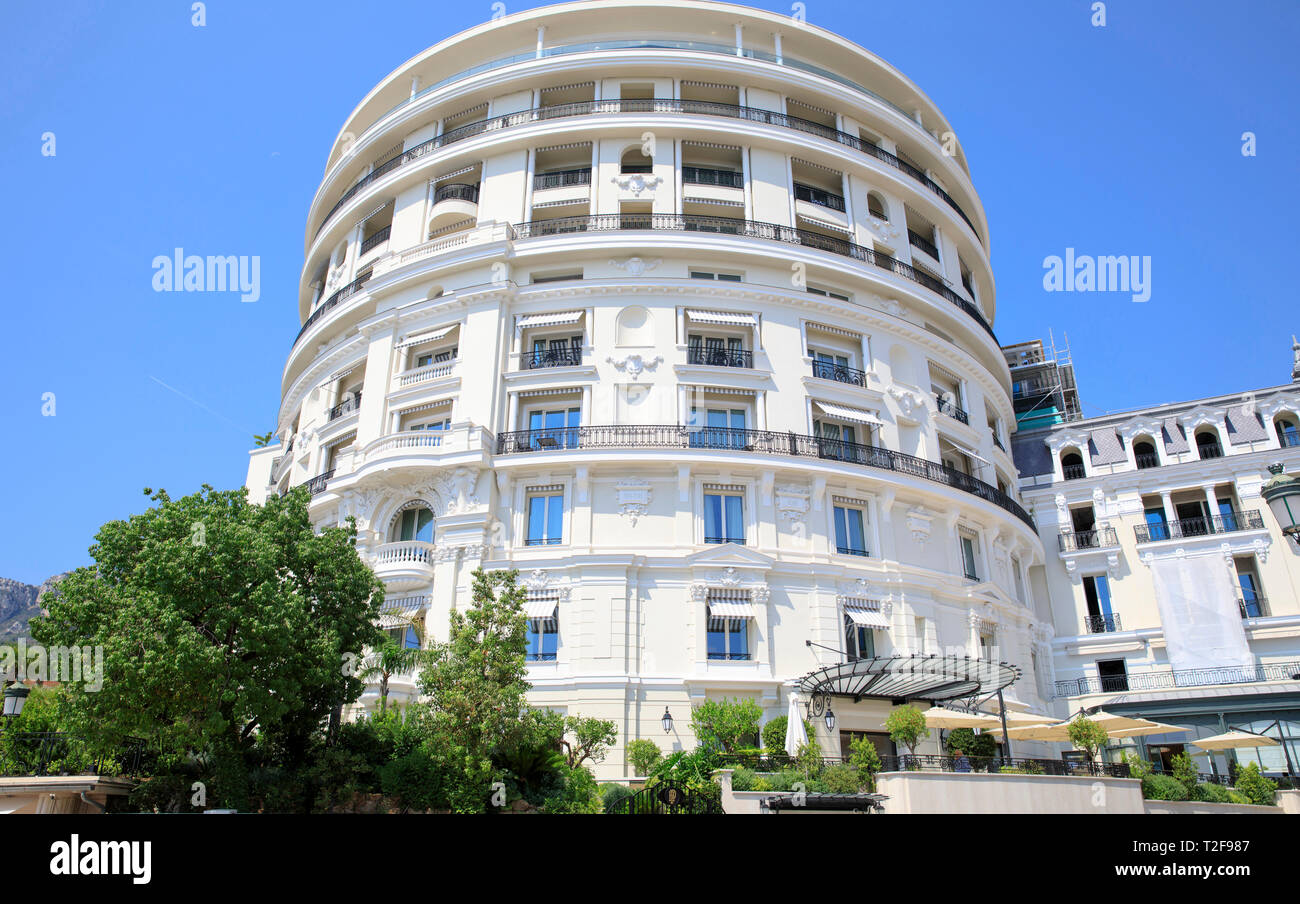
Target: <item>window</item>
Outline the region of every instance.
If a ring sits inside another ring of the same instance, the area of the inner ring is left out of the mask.
[[[734,543],[743,545],[745,541],[743,503],[743,492],[738,488],[707,488],[704,497],[704,543],[709,544]]]
[[[820,296],[833,298],[844,301],[849,301],[850,299],[848,295],[832,290],[822,288],[807,284],[806,289],[808,293]]]
[[[421,506],[408,508],[400,512],[393,529],[393,541],[413,541],[432,542],[433,536],[433,513],[429,508]]]
[[[864,512],[862,508],[846,505],[836,504],[833,509],[837,553],[860,556],[867,556],[864,528]]]
[[[443,431],[449,429],[450,421],[449,416],[444,418],[409,424],[407,426],[407,431]]]
[[[707,656],[708,660],[746,661],[752,659],[749,644],[749,618],[714,614],[714,606],[707,608]]]
[[[853,382],[863,385],[855,379],[857,375],[850,373],[851,365],[851,360],[848,355],[835,352],[822,351],[810,348],[808,354],[813,360],[813,376],[823,379],[834,380],[838,382]]]
[[[1300,429],[1295,421],[1289,418],[1278,418],[1275,424],[1279,442],[1282,447],[1291,447],[1300,446]]]
[[[577,448],[581,415],[580,407],[549,410],[534,410],[528,413],[529,436],[530,446],[535,449]]]
[[[1148,539],[1152,541],[1165,540],[1170,539],[1170,533],[1163,507],[1157,508],[1147,507],[1144,512],[1144,517],[1146,524],[1146,534]]]
[[[456,358],[458,349],[454,346],[447,349],[415,354],[415,368],[421,368],[450,361]]]
[[[975,538],[964,533],[959,536],[960,548],[964,576],[971,580],[979,580],[976,562],[975,543]]]
[[[1158,467],[1160,463],[1157,451],[1153,441],[1149,439],[1139,439],[1133,443],[1132,448],[1137,469],[1144,469]]]
[[[1266,601],[1260,591],[1260,584],[1253,557],[1237,557],[1234,561],[1239,586],[1240,598],[1239,603],[1242,618],[1255,618],[1267,616]]]
[[[874,629],[869,626],[858,623],[847,613],[844,617],[845,641],[845,651],[849,661],[875,658]]]
[[[1108,577],[1104,575],[1085,575],[1082,580],[1088,614],[1088,633],[1102,633],[1119,630],[1117,621],[1112,611]]]
[[[1062,476],[1066,480],[1082,479],[1086,476],[1086,470],[1082,456],[1076,449],[1061,455]]]
[[[533,338],[532,350],[525,358],[524,365],[525,369],[536,369],[561,366],[576,366],[582,363],[583,340],[581,335],[545,337]]]
[[[706,335],[694,333],[688,336],[688,363],[695,365],[704,365],[726,367],[752,367],[752,352],[745,349],[743,339],[737,336]]]
[[[690,273],[690,278],[697,279],[722,281],[741,282],[743,277],[739,274],[729,273],[718,273],[703,271],[692,270]]]
[[[746,420],[747,414],[744,409],[705,409],[702,418],[699,409],[691,408],[691,423],[699,428],[690,433],[690,446],[701,448],[743,449],[747,444]]]
[[[1025,602],[1025,593],[1021,568],[1021,563],[1018,557],[1012,556],[1010,560],[1017,600],[1021,602]]]
[[[384,629],[384,633],[399,647],[405,649],[419,649],[420,645],[418,635],[413,625],[391,627]]]
[[[563,493],[559,487],[529,489],[527,503],[527,546],[557,545],[562,543],[563,504]]]
[[[1126,667],[1124,659],[1096,661],[1102,692],[1123,692],[1129,689],[1127,679]]]
[[[980,632],[978,639],[979,645],[979,658],[988,661],[997,661],[997,647],[996,634],[990,630],[985,630]]]
[[[925,654],[926,650],[926,618],[918,616],[914,618],[915,644],[917,654]]]
[[[1223,452],[1217,432],[1206,430],[1196,434],[1196,442],[1199,459],[1210,459],[1222,457]]]
[[[552,607],[550,616],[530,617],[527,621],[527,648],[526,655],[528,661],[553,661],[557,660],[558,642],[558,614],[556,609]]]

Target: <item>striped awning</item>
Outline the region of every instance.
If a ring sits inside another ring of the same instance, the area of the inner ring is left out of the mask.
[[[801,213],[797,213],[797,218],[808,223],[837,232],[845,234],[851,234],[851,230],[845,225],[839,224],[805,215]]]
[[[879,609],[870,608],[862,604],[845,604],[845,615],[856,625],[884,629],[890,627],[889,621]]]
[[[687,310],[686,314],[693,322],[746,326],[757,326],[757,321],[751,314],[700,310]]]
[[[407,335],[396,347],[398,351],[409,347],[443,338],[456,328],[457,324]]]
[[[987,459],[965,446],[954,442],[945,437],[940,437],[940,439],[954,450],[972,459],[985,464],[992,464]]]
[[[716,618],[754,618],[753,604],[747,599],[728,599],[726,600],[709,600],[709,616]]]
[[[557,312],[524,315],[518,318],[516,325],[518,330],[543,326],[566,325],[578,322],[584,314],[582,310]]]
[[[882,427],[883,423],[877,415],[872,412],[848,406],[824,402],[818,400],[813,403],[821,412],[829,416],[843,420]]]
[[[557,597],[552,595],[540,595],[526,599],[524,606],[525,615],[530,619],[545,619],[555,617],[558,601]]]

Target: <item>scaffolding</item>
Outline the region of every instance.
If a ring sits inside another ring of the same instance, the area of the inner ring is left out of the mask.
[[[1032,430],[1082,419],[1081,405],[1068,343],[1068,334],[1061,349],[1056,346],[1051,330],[1046,345],[1040,339],[1001,347],[1011,372],[1013,404],[1018,430]]]

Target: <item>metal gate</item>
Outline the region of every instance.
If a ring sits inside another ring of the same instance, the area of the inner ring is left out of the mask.
[[[711,795],[690,789],[686,784],[675,781],[664,781],[651,787],[644,788],[619,802],[610,811],[615,814],[678,814],[707,815],[723,813],[719,799]]]

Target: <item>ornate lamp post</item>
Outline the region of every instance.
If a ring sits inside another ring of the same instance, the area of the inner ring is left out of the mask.
[[[1273,475],[1261,488],[1262,495],[1282,530],[1283,534],[1300,546],[1300,481],[1285,474],[1281,463],[1275,463],[1268,466],[1269,472]]]
[[[673,718],[667,706],[661,719],[661,723],[666,734],[671,734],[673,729]]]

